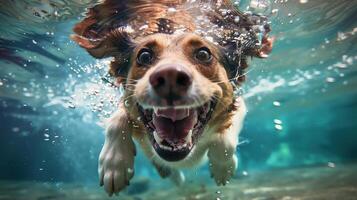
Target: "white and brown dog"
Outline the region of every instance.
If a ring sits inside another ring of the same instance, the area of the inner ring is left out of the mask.
[[[117,111],[111,118],[107,127],[105,143],[99,157],[99,175],[101,184],[110,195],[118,192],[127,186],[134,173],[133,166],[136,152],[133,138],[138,142],[146,155],[152,162],[162,177],[170,177],[178,184],[184,180],[178,169],[197,165],[207,153],[212,176],[218,185],[225,185],[234,173],[237,167],[236,147],[238,143],[238,137],[247,110],[242,98],[234,94],[235,87],[243,81],[248,56],[266,57],[272,47],[272,40],[267,35],[269,28],[265,17],[249,14],[242,14],[227,0],[206,1],[170,0],[149,1],[145,0],[120,1],[116,0],[106,0],[89,10],[87,17],[74,28],[75,34],[71,37],[92,55],[97,58],[113,57],[109,72],[116,78],[118,84],[122,84],[125,91]],[[262,40],[258,39],[258,32],[262,32]]]

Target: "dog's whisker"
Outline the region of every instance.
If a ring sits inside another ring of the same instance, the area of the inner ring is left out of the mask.
[[[126,101],[130,98],[136,95],[134,94],[127,96],[122,100],[125,101]]]
[[[136,89],[127,87],[126,89],[125,87],[125,91],[130,91],[131,92],[136,91],[134,90]]]
[[[193,102],[194,106],[196,106],[200,105],[200,102],[197,96],[194,96],[193,98],[194,104]]]
[[[126,83],[125,84],[133,83],[137,83],[139,81],[137,80],[133,80],[135,79],[131,80],[126,80]]]
[[[135,88],[136,86],[136,84],[127,84],[126,83],[125,88],[129,88],[130,87]]]
[[[129,85],[125,85],[127,86],[135,88],[137,86],[134,84],[127,84]]]
[[[239,78],[245,76],[255,68],[251,68],[251,69],[244,73],[245,74],[238,75],[230,79],[222,81],[215,82],[213,82],[217,84],[231,82],[231,81],[235,81]]]

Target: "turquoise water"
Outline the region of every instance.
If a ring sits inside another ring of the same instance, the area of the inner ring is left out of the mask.
[[[0,6],[0,134],[0,180],[30,180],[52,182],[73,182],[85,184],[97,184],[97,160],[104,138],[101,121],[113,112],[115,103],[121,92],[101,80],[106,77],[108,60],[95,60],[69,39],[73,25],[81,19],[86,8],[95,5],[94,1],[55,0],[51,1],[16,1],[4,0]],[[326,0],[304,0],[296,1],[268,1],[268,7],[256,9],[247,7],[252,1],[240,1],[240,9],[268,14],[272,23],[272,34],[277,38],[273,51],[267,60],[253,59],[247,75],[248,79],[243,87],[243,93],[249,110],[240,139],[241,143],[237,152],[240,164],[236,175],[246,175],[254,171],[321,165],[332,166],[356,161],[357,155],[357,122],[357,80],[356,76],[357,54],[357,1],[345,0],[338,1]],[[158,176],[146,158],[139,152],[135,162],[136,177],[148,177],[152,180],[159,180]],[[209,174],[206,165],[196,169],[185,171],[193,181]]]

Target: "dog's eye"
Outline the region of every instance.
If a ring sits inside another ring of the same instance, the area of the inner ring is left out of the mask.
[[[141,49],[138,54],[137,61],[140,65],[148,65],[152,63],[154,56],[154,55],[153,51],[147,48],[143,48],[145,49]]]
[[[200,61],[202,62],[206,62],[206,63],[211,61],[212,57],[212,55],[209,49],[205,47],[201,47],[203,48],[198,49],[195,54],[195,58]]]

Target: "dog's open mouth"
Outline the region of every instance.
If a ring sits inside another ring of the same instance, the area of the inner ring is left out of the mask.
[[[214,101],[210,101],[199,107],[191,108],[177,109],[174,107],[170,108],[160,109],[154,107],[151,109],[145,109],[137,103],[140,112],[142,116],[142,120],[149,132],[149,138],[155,150],[160,157],[168,161],[178,161],[184,159],[191,151],[203,131],[205,126],[209,120],[214,109],[215,103]]]

